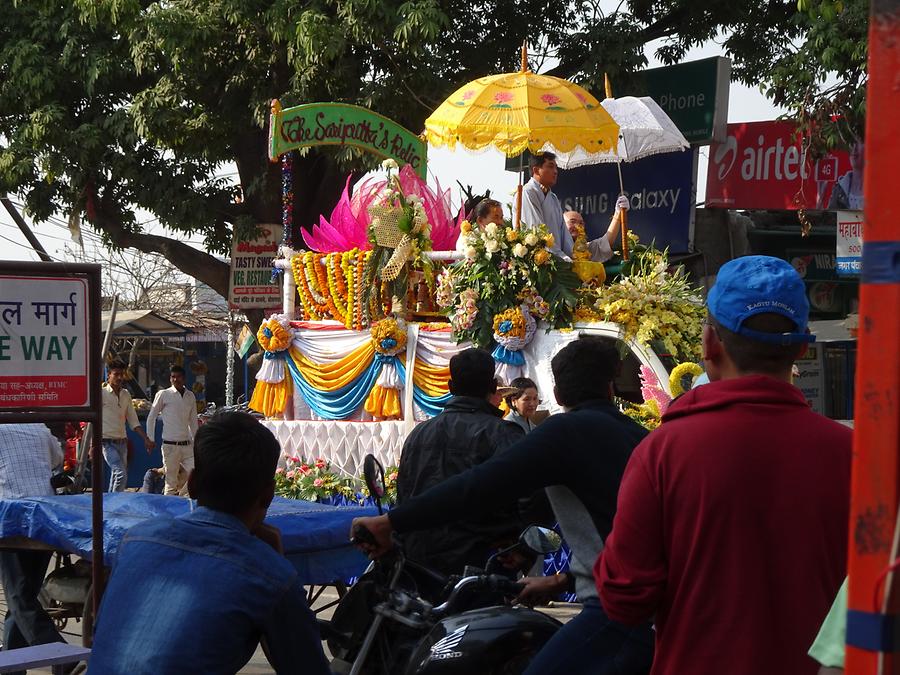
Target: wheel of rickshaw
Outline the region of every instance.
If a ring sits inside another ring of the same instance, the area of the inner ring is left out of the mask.
[[[68,621],[68,617],[63,614],[64,605],[51,597],[46,589],[42,587],[39,593],[38,598],[40,604],[47,612],[58,631],[62,631],[66,628]]]
[[[347,592],[347,586],[345,582],[339,580],[326,585],[311,585],[307,587],[307,604],[313,613],[317,614],[337,605],[340,600]],[[316,602],[328,588],[334,588],[337,594],[337,600],[331,600],[320,606],[316,606]]]

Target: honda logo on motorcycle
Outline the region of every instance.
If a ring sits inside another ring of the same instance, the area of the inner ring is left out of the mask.
[[[462,651],[456,651],[456,648],[462,640],[469,625],[465,625],[455,630],[436,642],[430,649],[431,653],[428,660],[443,660],[463,657]]]

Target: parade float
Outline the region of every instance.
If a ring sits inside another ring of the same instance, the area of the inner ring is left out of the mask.
[[[685,148],[684,138],[659,140],[675,126],[633,115],[619,125],[593,95],[569,82],[528,72],[521,72],[478,79],[455,92],[427,121],[424,139],[361,107],[332,104],[309,104],[283,110],[275,101],[270,126],[270,158],[282,162],[285,237],[275,267],[283,277],[283,308],[261,324],[257,337],[265,355],[250,405],[263,414],[287,453],[301,462],[318,458],[336,472],[355,477],[366,453],[373,452],[386,465],[396,465],[404,438],[416,422],[438,414],[448,398],[449,358],[472,344],[490,350],[497,363],[497,379],[505,383],[524,374],[536,382],[550,414],[560,410],[550,396],[553,386],[549,363],[555,352],[584,332],[620,339],[635,372],[630,382],[618,383],[625,412],[649,426],[656,424],[669,399],[697,375],[703,303],[680,269],[671,270],[664,252],[639,246],[635,236],[623,232],[622,265],[608,280],[603,264],[589,261],[583,233],[578,233],[572,262],[551,255],[552,237],[543,226],[519,226],[518,221],[478,228],[452,210],[449,192],[425,184],[426,142],[477,149],[492,145],[510,155],[551,150],[571,165],[636,158],[622,147],[628,138],[646,154]],[[302,231],[303,250],[293,249],[291,157],[297,148],[328,143],[350,145],[385,156],[382,175],[368,177],[351,188],[350,178],[331,216]],[[665,116],[649,99],[634,99],[641,110]],[[644,124],[629,137],[627,125]]]

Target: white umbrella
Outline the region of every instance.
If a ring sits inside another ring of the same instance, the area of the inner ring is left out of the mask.
[[[563,169],[599,163],[617,162],[619,171],[620,193],[624,193],[621,170],[621,161],[632,161],[652,155],[680,151],[689,148],[689,143],[668,116],[651,97],[606,98],[601,104],[620,127],[618,144],[615,151],[600,153],[587,153],[580,147],[568,153],[557,153],[557,165]],[[627,221],[623,212],[622,225],[623,257],[628,260],[627,241]]]
[[[618,145],[614,150],[604,152],[590,153],[579,147],[570,152],[557,152],[557,165],[563,170],[591,164],[626,161],[633,161],[650,155],[681,151],[688,148],[689,144],[675,124],[652,98],[627,96],[619,98],[607,98],[601,104],[620,127]]]

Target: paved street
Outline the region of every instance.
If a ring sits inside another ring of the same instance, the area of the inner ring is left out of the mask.
[[[252,659],[239,673],[250,675],[257,675],[273,672],[261,649],[257,649]],[[542,610],[561,621],[565,622],[576,614],[580,609],[580,605],[572,605],[559,603]],[[69,619],[62,633],[68,642],[74,644],[81,644],[81,622]],[[331,589],[326,589],[318,599],[315,605],[325,605],[337,599],[337,594]],[[0,627],[2,627],[2,620],[6,612],[5,596],[0,588]],[[50,673],[50,667],[28,671],[34,673]],[[332,609],[328,609],[321,616],[330,617]]]

